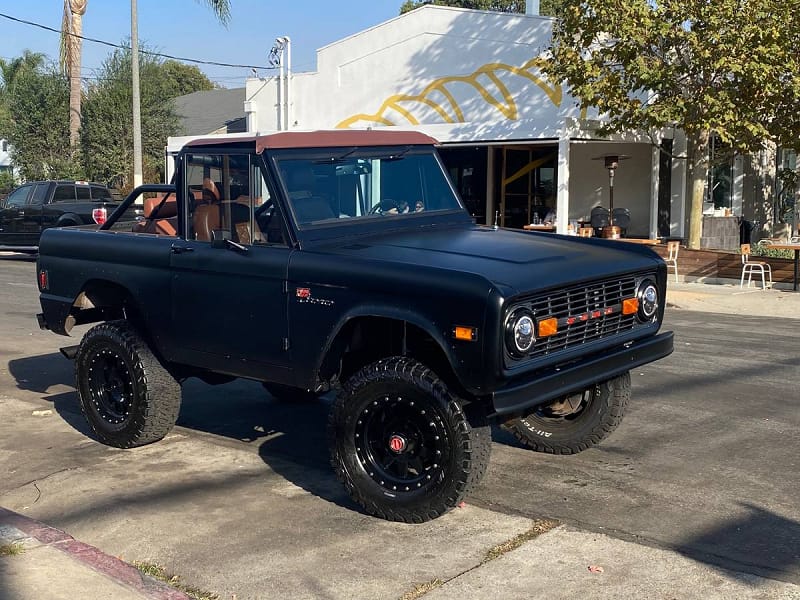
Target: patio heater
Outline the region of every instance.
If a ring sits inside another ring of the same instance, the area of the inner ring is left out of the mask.
[[[601,228],[600,237],[607,238],[618,239],[621,234],[621,228],[614,225],[613,217],[614,201],[614,180],[615,172],[619,166],[619,161],[631,158],[626,155],[614,155],[610,154],[594,158],[593,160],[603,160],[605,168],[608,170],[609,178],[609,226]]]

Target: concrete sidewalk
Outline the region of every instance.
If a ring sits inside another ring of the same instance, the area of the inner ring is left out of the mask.
[[[563,526],[535,535],[541,524],[533,522],[532,530],[492,549],[483,561],[453,575],[449,579],[409,582],[409,590],[397,600],[412,600],[423,597],[432,600],[482,599],[497,595],[511,599],[629,599],[660,598],[674,600],[727,600],[731,599],[800,600],[800,586],[718,568],[669,551]],[[186,600],[193,597],[142,574],[135,568],[86,544],[77,541],[65,533],[13,512],[0,509],[0,548],[18,547],[21,553],[0,556],[0,597],[4,600],[71,600],[77,598],[119,600]],[[300,588],[296,590],[289,580],[279,593],[265,589],[257,598],[312,598]],[[349,586],[342,586],[331,598],[345,599],[364,596]],[[414,551],[410,546],[396,551]]]
[[[42,600],[106,599],[111,600],[188,600],[189,596],[142,573],[138,569],[87,544],[77,541],[66,533],[14,512],[0,508],[0,600],[27,600],[35,598]]]
[[[717,284],[676,282],[670,278],[667,290],[667,310],[685,310],[751,316],[763,316],[781,318],[800,318],[800,292],[783,289],[740,288],[738,283]]]

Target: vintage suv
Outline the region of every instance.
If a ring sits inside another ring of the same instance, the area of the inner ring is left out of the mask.
[[[630,396],[629,370],[668,355],[674,349],[672,332],[659,333],[665,305],[666,272],[664,262],[646,247],[620,242],[475,226],[450,183],[430,137],[414,132],[370,130],[276,133],[271,135],[210,137],[189,142],[177,156],[174,184],[138,187],[99,229],[49,229],[42,235],[37,270],[42,310],[40,326],[66,336],[74,325],[98,322],[79,343],[61,351],[75,360],[79,403],[95,434],[104,443],[127,449],[162,439],[175,424],[181,401],[181,381],[194,376],[213,384],[241,377],[261,381],[273,395],[290,397],[336,390],[328,424],[332,466],[350,494],[370,514],[393,520],[422,523],[456,506],[481,478],[490,460],[490,421],[498,421],[534,450],[561,454],[576,453],[601,441],[619,424]],[[159,192],[144,202],[145,220],[133,223],[119,219],[137,195]]]

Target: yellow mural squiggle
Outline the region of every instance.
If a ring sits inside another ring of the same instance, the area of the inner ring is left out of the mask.
[[[429,84],[418,95],[395,94],[385,100],[375,114],[358,113],[340,122],[336,128],[347,128],[360,121],[364,121],[384,125],[399,125],[386,114],[393,110],[400,114],[410,125],[418,125],[419,121],[410,110],[400,105],[401,102],[424,104],[433,109],[446,123],[465,122],[464,112],[455,97],[445,86],[452,83],[465,83],[473,87],[487,104],[495,108],[509,120],[516,120],[519,116],[518,108],[513,96],[507,87],[499,77],[499,73],[506,72],[527,79],[539,87],[556,106],[560,106],[562,99],[562,90],[560,86],[550,86],[541,78],[528,70],[539,65],[539,58],[528,60],[521,68],[503,63],[487,63],[468,76],[446,76],[435,80]],[[498,100],[478,79],[482,76],[488,78],[497,89],[502,97],[502,101]],[[437,92],[446,98],[449,108],[430,98],[433,92]]]

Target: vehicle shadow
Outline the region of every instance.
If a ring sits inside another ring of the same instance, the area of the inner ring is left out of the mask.
[[[23,391],[34,392],[41,399],[51,403],[55,411],[69,425],[77,431],[86,436],[93,437],[91,431],[82,414],[74,387],[74,372],[73,363],[58,353],[47,354],[13,359],[8,362],[8,371],[14,379],[18,389]]]
[[[75,376],[73,363],[57,352],[47,354],[17,358],[8,361],[8,369],[19,389],[47,395],[51,388],[61,385],[65,385],[74,389]]]
[[[304,398],[281,400],[273,399],[258,382],[239,380],[216,387],[191,378],[183,384],[183,404],[178,422],[179,426],[220,436],[256,446],[259,456],[273,471],[300,488],[325,500],[352,510],[361,510],[349,498],[330,467],[326,436],[326,425],[331,399],[326,395],[312,401]]]
[[[330,398],[286,400],[274,400],[258,382],[238,380],[223,385],[213,386],[193,378],[184,382],[182,388],[182,404],[177,426],[238,442],[257,449],[260,458],[275,472],[291,483],[321,498],[353,510],[358,510],[337,480],[330,466],[326,438],[326,425]],[[18,389],[35,393],[39,399],[52,403],[54,410],[65,422],[82,435],[96,439],[82,414],[74,382],[73,363],[57,353],[11,359],[7,365]]]

